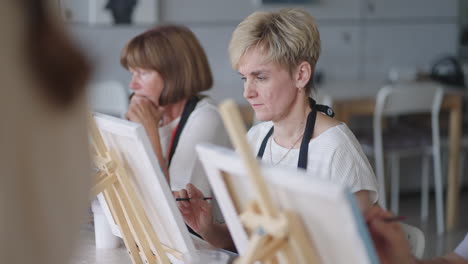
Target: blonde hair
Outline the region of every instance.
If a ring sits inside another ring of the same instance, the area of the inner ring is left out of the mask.
[[[213,84],[213,80],[207,57],[202,47],[193,32],[184,26],[174,25],[164,25],[152,29],[137,36],[130,40],[121,53],[121,65],[127,69],[132,68],[140,68],[154,70],[161,74],[164,81],[164,87],[159,100],[159,105],[165,105],[175,103],[181,100],[198,94],[199,92],[209,90]]]
[[[294,68],[304,61],[310,63],[313,72],[321,50],[320,37],[316,22],[312,16],[303,10],[297,9],[282,9],[276,12],[256,12],[250,15],[240,23],[234,31],[229,46],[229,53],[232,66],[234,69],[238,69],[241,58],[248,50],[252,48],[260,50],[265,55],[265,62],[273,62],[285,68],[291,73]],[[313,78],[310,79],[306,86],[306,92],[310,92],[313,85]]]

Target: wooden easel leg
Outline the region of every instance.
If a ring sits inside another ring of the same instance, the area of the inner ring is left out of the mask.
[[[245,255],[237,259],[239,260],[235,262],[237,263],[235,264],[246,264],[255,263],[253,262],[259,259],[256,256],[258,249],[262,247],[269,238],[267,237],[269,236],[261,236],[257,234],[253,234],[251,238],[249,244],[249,248]]]
[[[289,251],[288,250],[290,249],[286,249],[286,250],[279,252],[278,257],[278,261],[281,263],[293,264],[292,263],[296,264],[294,257],[294,254]]]
[[[136,219],[135,213],[130,205],[129,198],[123,191],[121,186],[122,185],[118,184],[114,186],[117,198],[122,206],[123,213],[128,223],[130,229],[139,247],[141,255],[144,257],[145,263],[152,264],[156,264],[156,261],[150,249],[149,244],[147,239],[144,235],[143,229]]]
[[[271,238],[271,235],[270,237],[270,241],[267,242],[262,248],[257,250],[256,253],[256,258],[259,259],[266,259],[271,256],[274,256],[276,252],[280,251],[281,249],[285,247],[286,243],[286,239],[281,239]]]
[[[270,258],[264,261],[265,264],[278,264],[279,262],[278,257],[279,256],[275,255]]]
[[[133,238],[130,228],[126,220],[123,212],[120,205],[119,207],[117,196],[116,198],[113,188],[104,191],[103,193],[110,210],[113,212],[115,223],[120,227],[123,239],[133,264],[143,264],[139,254],[139,250],[137,247],[136,242]]]
[[[150,264],[156,263],[155,254],[158,259],[158,263],[163,264],[171,264],[166,254],[166,251],[163,247],[148,219],[139,198],[134,189],[132,184],[121,166],[118,166],[116,172],[117,176],[120,183],[118,192],[124,194],[127,198],[123,204],[124,208],[129,208],[132,219],[132,222],[136,228],[136,235],[139,239],[144,250],[145,256]],[[172,250],[171,254],[180,259],[182,259],[181,253]],[[113,160],[118,160],[117,156],[113,151],[109,153]],[[154,248],[155,252],[152,252],[151,248]]]
[[[318,255],[313,243],[309,239],[305,232],[306,228],[302,222],[296,214],[287,212],[287,215],[289,224],[290,236],[290,243],[292,247],[296,252],[295,254],[298,258],[298,264],[307,264],[320,263],[320,259]]]
[[[109,176],[104,172],[100,171],[102,172],[99,172],[97,177],[98,179],[94,186],[92,187],[91,192],[91,197],[89,198],[93,199],[100,193],[105,189],[109,187],[114,183],[116,182],[117,178],[114,176]]]

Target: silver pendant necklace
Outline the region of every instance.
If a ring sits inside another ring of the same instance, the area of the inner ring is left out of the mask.
[[[292,145],[288,150],[279,160],[280,161],[274,162],[273,160],[272,147],[272,143],[274,139],[274,137],[271,137],[269,146],[270,156],[270,161],[273,166],[275,166],[282,162],[285,158],[290,152],[294,147],[300,140],[303,137],[304,133],[302,133],[298,138]]]

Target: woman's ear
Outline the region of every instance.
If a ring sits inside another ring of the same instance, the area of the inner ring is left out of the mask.
[[[303,61],[296,68],[296,70],[294,76],[294,80],[298,89],[303,90],[309,81],[312,76],[312,68],[309,62]]]

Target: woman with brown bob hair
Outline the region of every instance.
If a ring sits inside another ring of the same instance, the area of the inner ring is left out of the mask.
[[[230,142],[215,104],[209,97],[200,95],[200,92],[208,90],[212,87],[213,81],[208,61],[204,51],[194,34],[186,27],[175,25],[165,25],[154,28],[131,39],[124,49],[121,56],[121,64],[132,73],[130,87],[134,92],[125,118],[143,125],[150,140],[161,167],[172,190],[177,191],[184,188],[190,183],[196,186],[206,195],[211,195],[211,190],[202,166],[195,154],[195,145],[204,142],[227,146]]]

